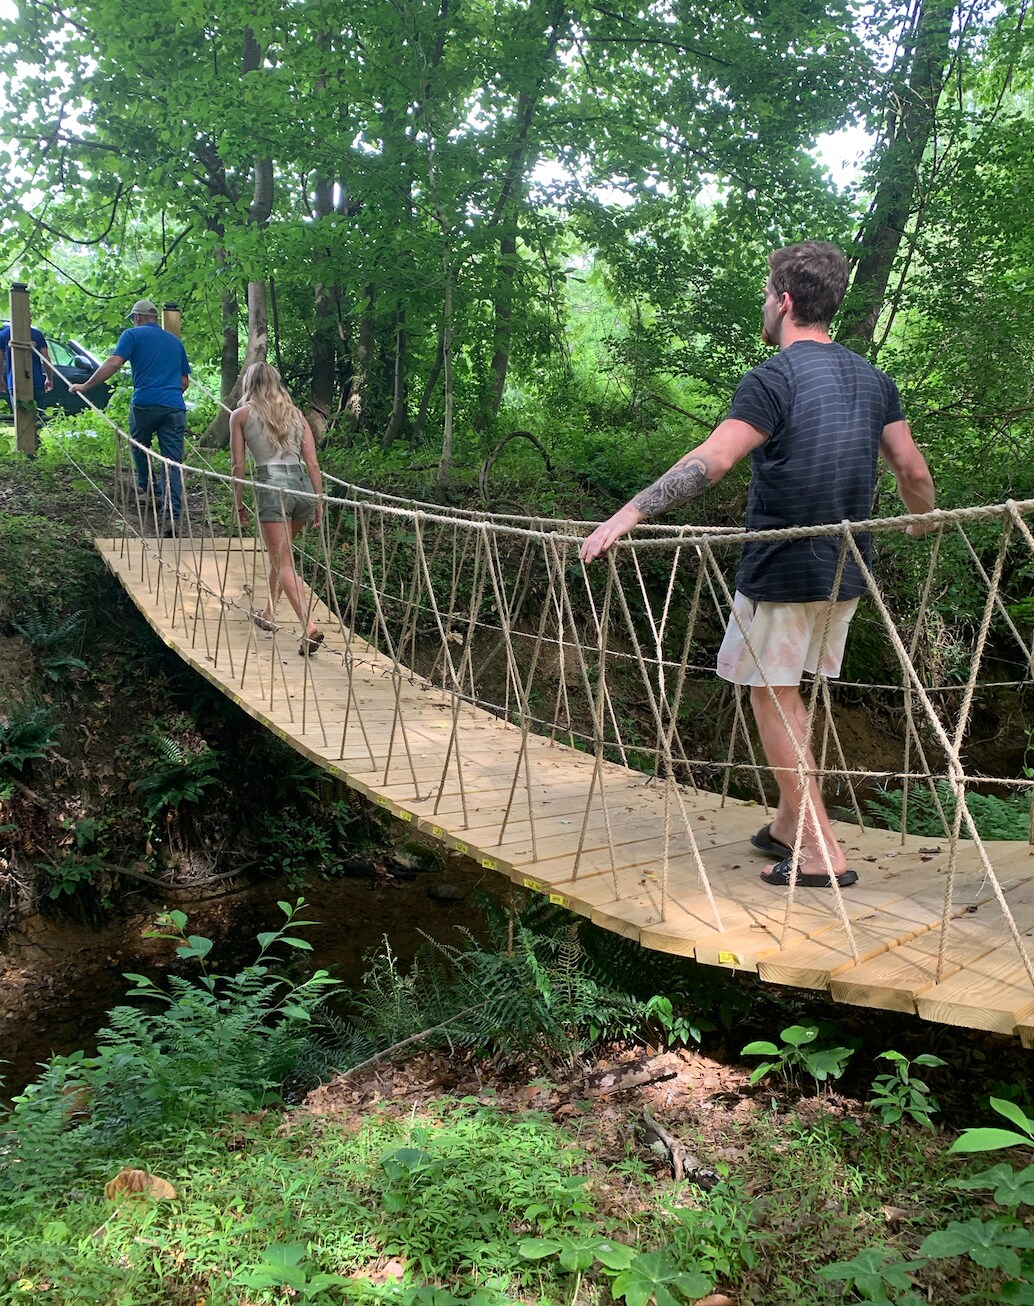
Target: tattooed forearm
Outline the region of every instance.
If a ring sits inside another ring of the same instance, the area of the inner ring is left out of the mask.
[[[677,464],[662,476],[652,485],[635,496],[632,502],[645,518],[652,518],[674,507],[678,507],[704,491],[710,484],[708,464],[702,459],[695,457],[686,462]]]

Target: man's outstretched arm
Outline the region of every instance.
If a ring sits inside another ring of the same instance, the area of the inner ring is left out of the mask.
[[[638,524],[684,504],[718,481],[741,459],[767,439],[767,434],[738,419],[725,419],[704,442],[685,455],[654,483],[636,495],[589,536],[581,546],[580,555],[583,562],[590,562],[603,553]]]
[[[902,420],[887,425],[882,432],[880,453],[897,479],[898,494],[908,511],[913,514],[924,514],[934,509],[934,485],[926,460],[916,444],[907,421]],[[927,528],[917,522],[906,529],[908,534],[917,537],[925,535]]]
[[[114,353],[104,363],[100,364],[91,376],[85,382],[69,384],[68,389],[69,393],[76,394],[81,394],[113,376],[124,364],[126,360]]]

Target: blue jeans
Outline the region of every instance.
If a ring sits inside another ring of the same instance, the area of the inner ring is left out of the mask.
[[[151,448],[153,439],[157,434],[158,450],[162,456],[178,463],[183,462],[186,417],[185,410],[159,405],[130,405],[129,436],[146,448]],[[167,518],[174,522],[178,521],[181,509],[183,486],[182,473],[178,467],[168,467],[156,462],[153,468],[153,489],[160,519]],[[131,446],[138,490],[143,497],[147,496],[151,487],[151,462],[143,450]]]

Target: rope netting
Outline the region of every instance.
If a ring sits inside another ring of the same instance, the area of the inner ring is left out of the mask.
[[[1021,725],[1014,726],[1010,766],[994,767],[995,746],[979,739],[990,723],[1018,722],[1034,681],[1034,500],[935,512],[921,520],[934,527],[922,542],[905,536],[910,515],[772,533],[693,526],[655,526],[625,539],[588,569],[578,559],[585,523],[448,509],[367,490],[324,474],[323,520],[300,536],[297,552],[311,613],[320,602],[332,617],[319,662],[335,660],[343,667],[348,706],[340,740],[363,724],[358,690],[364,676],[392,676],[396,702],[387,762],[367,744],[371,771],[411,765],[414,795],[441,797],[450,783],[464,792],[463,720],[473,707],[509,723],[515,730],[508,799],[499,814],[498,843],[517,822],[529,831],[533,853],[540,819],[529,740],[536,735],[577,750],[591,761],[572,875],[577,880],[590,826],[602,824],[612,867],[618,865],[614,832],[614,768],[642,773],[663,795],[663,833],[657,878],[665,919],[671,859],[689,853],[719,931],[723,924],[694,826],[694,797],[702,792],[771,805],[772,774],[759,751],[743,691],[715,679],[715,655],[730,616],[736,565],[744,542],[826,535],[838,540],[841,570],[850,559],[864,577],[866,592],[851,629],[842,680],[806,679],[807,737],[815,760],[795,741],[802,822],[816,817],[807,792],[814,778],[835,814],[865,829],[877,799],[898,808],[902,842],[918,809],[948,848],[939,977],[956,908],[956,874],[961,855],[978,862],[1032,983],[1034,966],[994,867],[994,842],[978,829],[973,800],[992,793],[1026,812],[1026,837],[1034,844],[1034,775],[1025,768]],[[233,520],[233,482],[192,449],[184,466],[184,510],[178,535],[164,539],[156,494],[137,491],[128,462],[129,437],[112,422],[117,438],[116,535],[147,540],[139,555],[154,604],[176,611],[211,664],[226,667],[244,696],[281,710],[335,749],[307,658],[302,695],[289,691],[281,651],[305,632],[281,600],[272,639],[260,644],[252,621],[266,597],[262,548]],[[452,708],[436,786],[416,771],[400,688],[404,683],[444,691]],[[249,638],[243,655],[226,636],[233,614],[246,616]],[[836,877],[831,895],[855,957],[859,956]],[[142,450],[159,479],[181,470],[150,449]],[[231,556],[248,567],[246,584],[228,583]],[[858,539],[867,532],[875,541],[871,566]],[[782,929],[787,932],[796,893],[791,884]],[[851,669],[861,665],[879,670],[863,683]]]

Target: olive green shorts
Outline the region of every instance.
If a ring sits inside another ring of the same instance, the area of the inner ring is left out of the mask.
[[[274,463],[255,467],[255,480],[260,483],[255,490],[255,510],[257,519],[261,522],[282,521],[286,522],[311,523],[315,515],[316,500],[312,496],[313,490],[305,465],[301,463]]]

